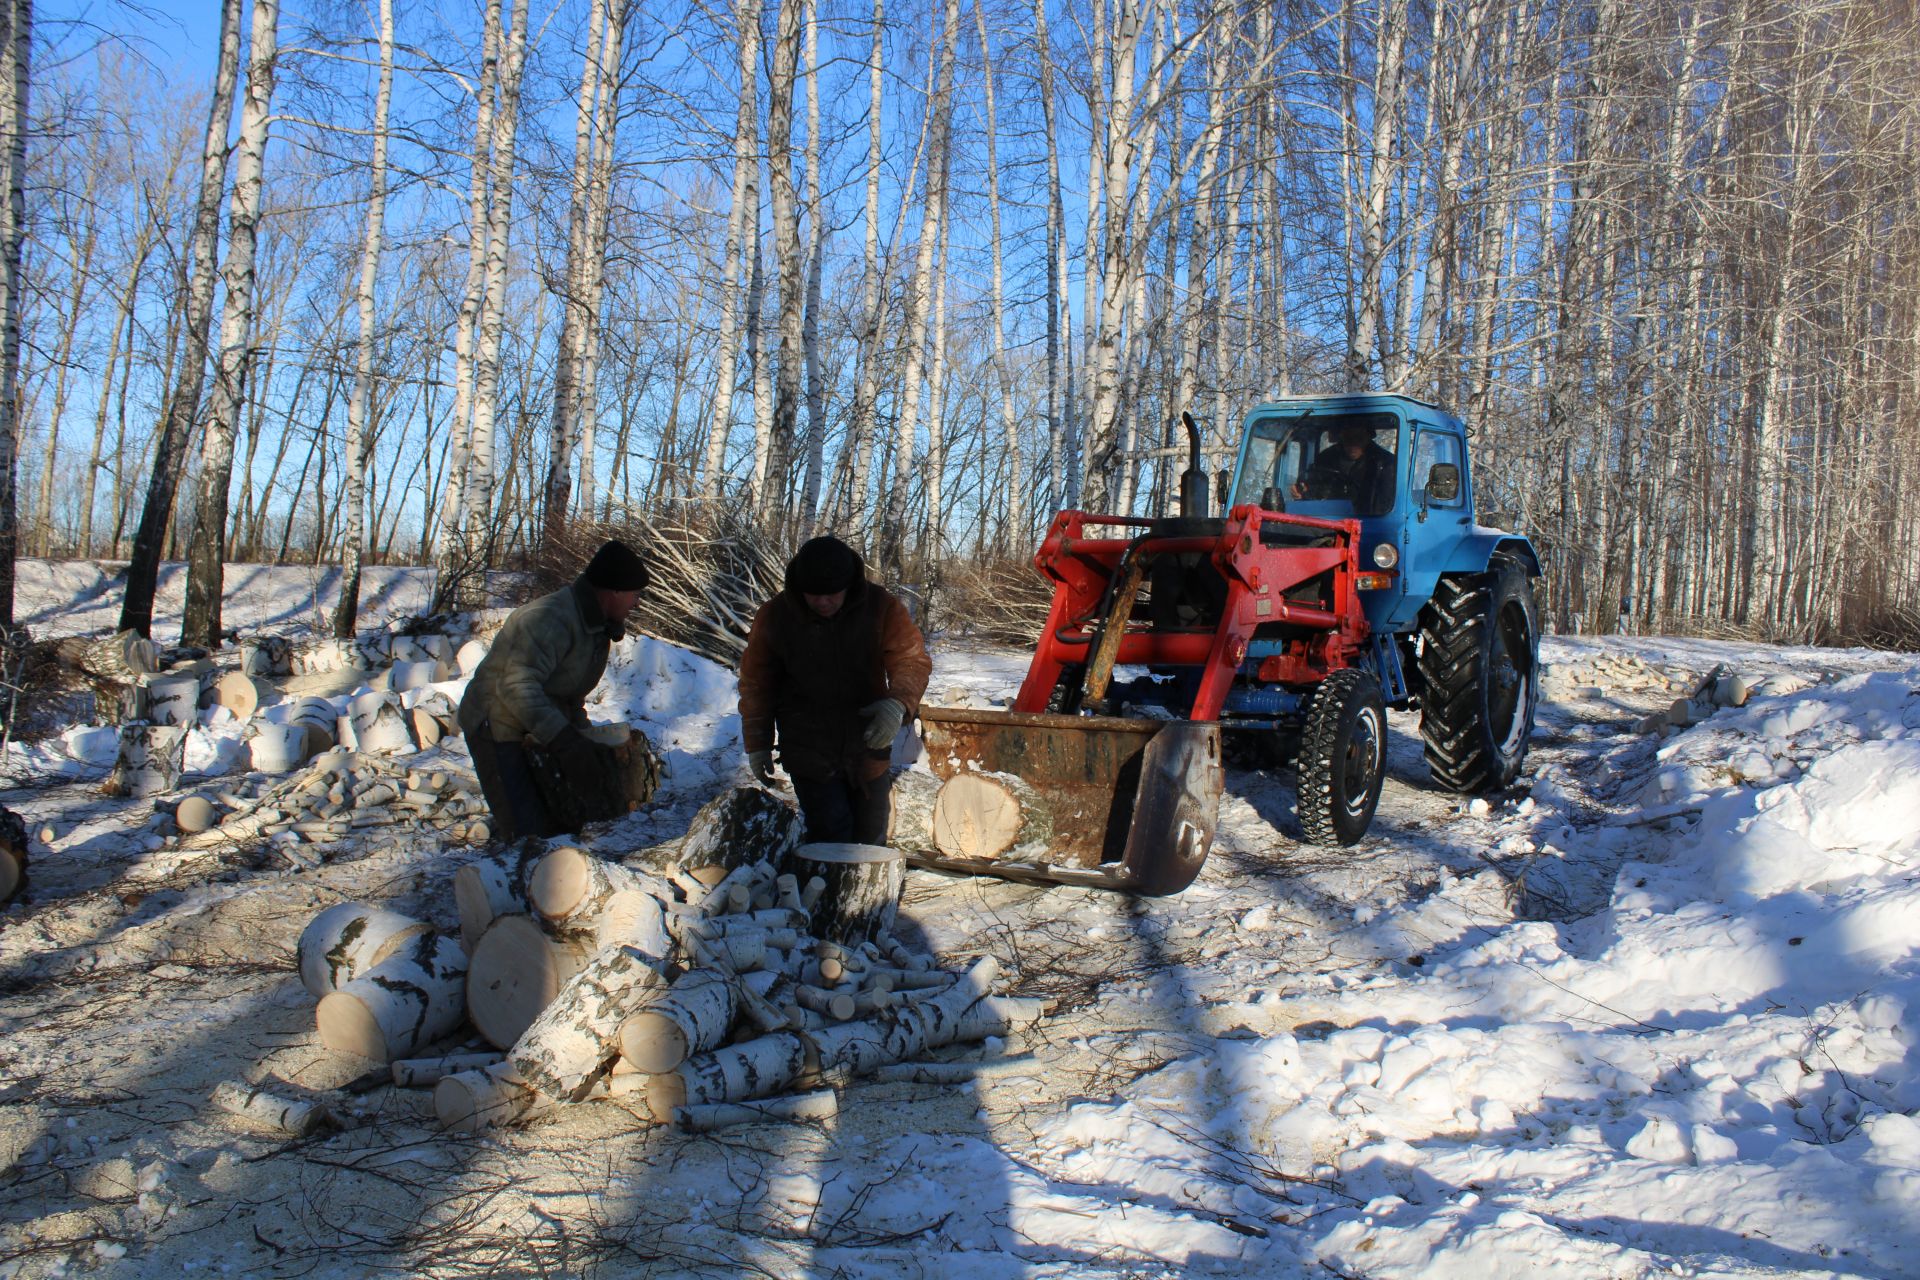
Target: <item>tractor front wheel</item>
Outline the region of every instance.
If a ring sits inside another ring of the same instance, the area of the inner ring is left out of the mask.
[[[1457,792],[1485,792],[1509,785],[1519,773],[1533,725],[1538,696],[1537,627],[1531,582],[1521,565],[1504,560],[1485,573],[1441,578],[1429,605],[1422,611],[1418,666],[1425,688],[1421,698],[1424,753],[1432,776],[1440,785]]]
[[[1334,671],[1314,692],[1302,730],[1297,759],[1296,807],[1304,839],[1310,844],[1350,846],[1364,837],[1377,806],[1385,774],[1387,723],[1381,687],[1374,675],[1350,668]]]

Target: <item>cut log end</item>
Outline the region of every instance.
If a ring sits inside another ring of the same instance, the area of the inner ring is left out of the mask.
[[[0,904],[10,901],[24,884],[24,862],[15,851],[0,849]]]
[[[1013,776],[964,773],[952,777],[939,791],[931,816],[933,844],[952,857],[995,858],[1019,846],[1051,838],[1051,819],[1044,802],[1030,785]]]
[[[688,1057],[689,1045],[685,1032],[668,1016],[652,1011],[643,1011],[627,1019],[620,1029],[621,1056],[638,1071],[657,1074],[673,1070]]]
[[[550,938],[535,920],[525,915],[503,915],[494,921],[473,951],[467,975],[467,1004],[474,1025],[489,1042],[502,1049],[510,1049],[564,986],[584,965],[589,955],[585,947],[559,943]]]
[[[335,991],[321,998],[316,1014],[319,1035],[323,1045],[331,1051],[351,1053],[378,1061],[387,1061],[391,1058],[384,1033],[377,1020],[361,999],[345,992]]]

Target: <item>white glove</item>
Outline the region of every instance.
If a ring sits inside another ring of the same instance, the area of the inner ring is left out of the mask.
[[[862,740],[869,750],[880,750],[890,747],[905,718],[906,710],[902,702],[888,697],[860,708],[859,715],[870,720]]]

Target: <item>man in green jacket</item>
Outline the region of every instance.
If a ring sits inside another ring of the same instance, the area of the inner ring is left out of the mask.
[[[581,732],[589,725],[583,704],[604,673],[611,644],[623,636],[623,624],[650,577],[638,554],[619,541],[607,541],[572,584],[518,608],[509,617],[471,679],[459,709],[459,719],[482,791],[493,815],[496,839],[560,835],[536,784],[528,751],[544,751],[566,776],[593,777],[600,749]]]

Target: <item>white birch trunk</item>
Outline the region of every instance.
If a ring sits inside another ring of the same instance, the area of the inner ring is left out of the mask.
[[[874,0],[869,58],[868,145],[864,215],[863,272],[857,334],[857,371],[849,436],[845,448],[850,451],[847,490],[836,502],[836,522],[849,529],[863,527],[866,521],[869,447],[879,438],[875,412],[878,390],[877,361],[884,318],[880,298],[879,217],[879,189],[883,155],[882,138],[884,0]]]
[[[1002,533],[994,542],[1002,547],[1023,542],[1026,532],[1025,486],[1027,481],[1013,397],[1013,378],[1005,347],[1005,291],[997,143],[997,118],[992,53],[983,0],[975,0],[976,25],[981,46],[990,229],[991,271],[990,299],[991,359],[1000,399],[1000,430],[1003,456]]]
[[[666,982],[657,960],[630,946],[618,945],[602,949],[568,982],[515,1043],[507,1058],[520,1078],[536,1090],[562,1101],[580,1101],[605,1074],[619,1050],[622,1025],[635,1008],[658,1001]]]
[[[792,123],[804,0],[780,0],[769,72],[768,155],[771,212],[778,297],[776,384],[774,394],[766,475],[757,495],[763,512],[782,511],[791,482],[803,369],[804,282],[798,206],[793,177]]]
[[[467,954],[453,938],[423,932],[370,970],[322,998],[315,1014],[322,1043],[331,1050],[349,1052],[383,1062],[404,1058],[452,1031],[463,1021]]]
[[[805,437],[803,478],[798,509],[804,529],[811,529],[818,508],[827,429],[824,379],[819,350],[819,326],[824,253],[827,245],[824,224],[826,208],[821,189],[818,22],[817,0],[806,0],[805,23],[805,54],[807,97],[807,137],[805,153],[809,243],[805,311],[801,334],[806,376],[807,422]]]
[[[263,170],[277,50],[278,0],[253,0],[248,71],[229,212],[227,257],[223,265],[224,300],[220,352],[207,416],[182,628],[182,642],[212,648],[220,643],[226,525],[236,427],[243,402],[243,384],[251,359],[257,233],[262,204]]]
[[[708,969],[695,969],[681,975],[664,991],[652,993],[644,1008],[633,1008],[617,1026],[617,1039],[620,1056],[641,1072],[656,1074],[673,1071],[692,1054],[715,1048],[732,1028],[737,1008],[736,985],[726,974]]]
[[[297,965],[304,987],[317,998],[323,997],[374,968],[414,937],[431,931],[426,923],[364,903],[350,901],[337,904],[318,914],[301,933],[296,949]]]
[[[757,242],[758,220],[758,76],[761,0],[738,0],[734,7],[739,51],[739,101],[736,117],[733,188],[720,293],[720,314],[716,345],[716,378],[700,489],[708,500],[719,496],[725,477],[725,454],[733,413],[739,334],[742,260],[749,238]]]
[[[369,196],[356,299],[359,332],[354,383],[348,406],[345,501],[347,518],[339,597],[332,621],[334,637],[350,640],[357,626],[367,499],[365,473],[371,446],[370,416],[374,397],[375,292],[384,233],[387,175],[387,130],[392,88],[394,31],[392,0],[379,0],[379,72],[375,103]]]

